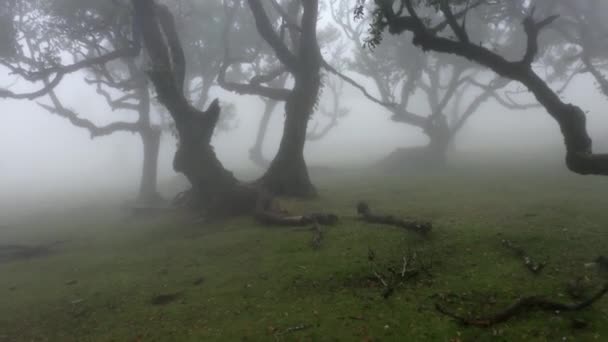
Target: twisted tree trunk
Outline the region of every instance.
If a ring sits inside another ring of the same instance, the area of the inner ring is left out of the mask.
[[[304,148],[308,123],[316,101],[320,86],[320,63],[310,63],[309,68],[302,68],[306,70],[298,73],[295,82],[295,86],[288,99],[285,106],[286,116],[282,138],[278,152],[266,173],[258,182],[272,193],[283,195],[305,197],[312,197],[316,195],[316,190],[312,184],[304,157]]]
[[[219,101],[214,100],[205,112],[198,110],[189,103],[184,94],[185,64],[185,56],[175,28],[173,16],[166,7],[147,0],[133,0],[136,21],[140,28],[145,49],[150,58],[152,66],[146,73],[154,85],[160,102],[167,108],[175,122],[179,140],[179,146],[174,158],[173,165],[175,170],[184,174],[192,186],[185,199],[185,204],[202,211],[209,216],[227,216],[255,212],[260,192],[253,187],[240,183],[231,172],[225,169],[217,157],[210,142],[220,115]]]

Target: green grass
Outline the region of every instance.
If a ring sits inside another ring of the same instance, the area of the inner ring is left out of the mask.
[[[582,265],[607,251],[608,213],[606,206],[608,179],[580,177],[559,172],[527,171],[517,169],[476,171],[466,168],[454,168],[449,175],[385,176],[342,173],[318,181],[322,197],[315,201],[286,200],[283,204],[293,212],[330,210],[342,216],[340,225],[328,228],[320,250],[310,249],[311,232],[259,225],[247,217],[209,225],[166,219],[143,222],[114,220],[108,212],[97,213],[98,220],[65,218],[0,229],[1,243],[32,243],[63,241],[52,256],[0,264],[0,341],[371,341],[527,341],[600,341],[608,339],[608,298],[583,311],[574,313],[529,313],[488,329],[461,326],[433,309],[440,295],[458,295],[450,307],[458,311],[499,309],[521,295],[546,295],[559,301],[571,301],[565,291],[566,282],[585,275],[593,285],[602,283],[603,274]],[[372,274],[367,258],[370,247],[376,252],[379,265],[397,264],[409,250],[432,263],[432,277],[424,274],[398,287],[393,296],[384,300],[379,286],[368,280]],[[354,216],[354,204],[364,198],[377,210],[434,222],[434,231],[428,240],[398,229],[360,223]],[[528,272],[517,258],[499,244],[505,237],[526,248],[537,259],[549,264],[538,277]],[[162,294],[177,294],[177,300],[165,305],[151,305],[152,297]],[[589,325],[583,329],[571,328],[573,318],[585,320]],[[288,328],[305,325],[306,329],[285,333]],[[479,304],[489,298],[496,298],[496,304]]]

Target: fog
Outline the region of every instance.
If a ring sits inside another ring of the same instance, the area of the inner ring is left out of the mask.
[[[91,194],[102,194],[125,201],[136,192],[141,174],[141,141],[137,135],[130,133],[119,133],[92,139],[88,131],[73,126],[65,119],[48,113],[33,102],[26,101],[4,100],[0,120],[1,209],[4,221],[8,216],[23,215],[33,209],[52,208],[63,202],[67,207],[78,207],[84,197],[91,201]],[[537,163],[562,161],[564,153],[563,138],[555,121],[541,108],[523,111],[510,111],[490,101],[475,114],[456,138],[456,149],[452,153],[453,160],[464,155],[469,161],[473,155],[479,163]],[[424,145],[428,140],[419,129],[390,121],[390,115],[384,109],[362,97],[358,90],[347,86],[342,100],[351,111],[325,139],[307,143],[305,154],[310,165],[333,167],[362,167],[384,157],[397,147]],[[253,143],[263,107],[262,102],[252,96],[240,96],[216,89],[213,95],[236,105],[236,126],[233,130],[217,132],[213,139],[219,158],[230,169],[250,178],[263,172],[248,160],[248,152]],[[124,111],[110,111],[103,99],[89,86],[79,81],[79,75],[75,75],[63,82],[58,91],[59,96],[65,99],[66,105],[99,124],[120,120],[136,120],[135,114]],[[588,112],[588,129],[594,140],[594,146],[600,151],[608,149],[608,118],[605,114],[606,98],[600,95],[590,78],[582,76],[574,81],[564,96],[569,101],[583,106]],[[162,186],[180,176],[173,171],[172,162],[176,144],[175,138],[169,134],[163,134],[158,170],[160,187],[168,197],[172,191]],[[265,156],[272,157],[276,152],[280,141],[283,115],[274,115],[264,147]],[[424,109],[424,101],[419,99],[419,106]],[[284,111],[281,105],[276,114]]]
[[[605,196],[608,185],[608,51],[606,47],[608,6],[600,1],[532,0],[481,2],[346,0],[168,0],[62,1],[0,0],[0,299],[0,341],[244,340],[411,340],[415,341],[524,340],[600,340],[608,334],[603,296],[608,293]]]

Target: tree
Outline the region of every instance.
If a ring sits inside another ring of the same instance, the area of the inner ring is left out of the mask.
[[[189,102],[184,85],[186,78],[186,60],[184,50],[180,41],[173,16],[167,7],[150,0],[132,0],[134,11],[134,19],[137,24],[146,53],[149,57],[150,62],[146,69],[147,74],[154,86],[160,103],[164,105],[174,120],[179,141],[173,164],[175,170],[184,174],[192,186],[183,199],[189,205],[204,211],[208,214],[218,216],[248,213],[255,211],[260,201],[260,191],[252,186],[239,182],[230,171],[226,170],[218,159],[211,145],[211,139],[220,115],[219,101],[214,100],[204,112],[196,108]]]
[[[67,61],[62,52],[74,48],[78,43],[72,40],[72,36],[87,34],[93,39],[97,39],[97,32],[102,30],[107,24],[96,20],[104,15],[99,14],[113,6],[109,3],[90,0],[78,2],[79,7],[75,7],[71,0],[44,1],[40,0],[25,0],[21,1],[9,0],[0,5],[0,26],[6,28],[0,35],[0,43],[3,47],[0,56],[0,64],[9,74],[20,78],[20,84],[27,83],[29,88],[39,87],[33,91],[15,92],[8,89],[0,89],[0,98],[25,99],[35,99],[45,95],[51,90],[58,86],[65,76],[95,65],[103,65],[119,58],[137,55],[138,47],[130,44],[120,50],[100,50],[96,56],[85,56],[73,61]],[[34,56],[27,50],[25,41],[26,37],[40,41],[38,53]],[[49,39],[40,39],[42,36]],[[79,8],[88,10],[75,10]]]
[[[343,106],[341,99],[344,91],[345,82],[336,76],[324,75],[324,89],[326,90],[323,95],[330,95],[321,97],[321,102],[317,109],[316,114],[310,119],[314,120],[312,124],[312,129],[308,129],[306,136],[306,140],[310,142],[322,140],[340,123],[338,122],[349,114],[349,109]],[[264,105],[264,111],[259,123],[255,142],[250,151],[250,159],[259,167],[266,168],[270,165],[270,161],[265,158],[263,154],[263,146],[270,120],[279,102],[275,100],[266,98],[262,98]],[[333,43],[333,47],[330,52],[331,55],[330,60],[331,65],[336,66],[340,69],[344,67],[344,60],[342,56],[346,51],[346,46],[343,44],[337,44],[337,38],[334,31],[326,30],[321,32],[320,39],[323,46],[328,46]],[[289,78],[287,73],[284,73],[268,84],[273,87],[285,87]],[[253,73],[254,77],[263,73],[260,67],[256,65]]]
[[[468,32],[465,19],[478,8],[483,15],[483,2],[456,1],[454,5],[445,0],[422,2],[418,7],[410,0],[401,0],[396,4],[387,0],[374,0],[375,8],[373,13],[374,19],[371,30],[372,36],[368,42],[372,47],[381,43],[383,31],[388,30],[389,34],[397,35],[410,31],[413,36],[412,43],[426,51],[433,51],[460,56],[486,67],[502,77],[519,82],[534,95],[537,100],[558,123],[565,140],[566,152],[566,164],[571,171],[582,174],[608,175],[608,155],[593,153],[591,140],[586,129],[586,117],[584,111],[578,106],[562,101],[558,93],[551,88],[536,72],[533,65],[539,51],[539,37],[542,31],[557,19],[559,15],[553,15],[539,19],[535,16],[534,2],[520,2],[521,6],[525,7],[527,14],[522,24],[527,39],[524,54],[520,59],[512,61],[482,44],[474,42]],[[434,12],[438,10],[442,15],[442,22],[434,23],[421,15],[425,11]],[[356,10],[356,15],[360,16],[364,11],[363,0],[359,0],[359,5]]]
[[[603,1],[591,0],[583,1],[549,0],[537,0],[537,13],[546,17],[557,12],[560,16],[556,25],[551,25],[549,30],[539,44],[544,47],[545,53],[540,56],[545,64],[553,69],[554,78],[568,79],[584,73],[590,74],[595,80],[604,95],[608,97],[608,80],[605,75],[608,59],[608,48],[606,48],[606,38],[608,34],[608,25],[605,21],[605,15],[608,11],[608,4]]]
[[[280,101],[285,101],[285,123],[279,150],[266,172],[258,182],[261,186],[278,195],[309,197],[316,195],[316,190],[310,180],[304,156],[304,148],[308,123],[316,105],[321,87],[321,70],[323,61],[317,37],[317,28],[319,5],[318,0],[304,1],[289,1],[287,10],[274,0],[271,3],[283,22],[279,32],[276,31],[266,9],[259,0],[247,0],[248,4],[254,19],[257,30],[281,64],[266,75],[257,77],[248,84],[223,83],[226,88],[241,93],[261,96]],[[292,89],[270,87],[263,85],[276,79],[285,72],[289,73],[294,83]],[[234,61],[229,61],[224,69],[224,73]],[[220,73],[220,78],[225,80],[225,74]],[[285,41],[288,35],[291,45]]]
[[[126,8],[117,4],[84,3],[64,0],[53,2],[47,8],[25,7],[31,12],[25,12],[23,6],[17,17],[20,30],[20,52],[12,57],[15,62],[42,68],[60,55],[69,55],[78,63],[102,56],[105,50],[124,51],[130,48],[131,18]],[[139,68],[133,56],[126,55],[118,59],[102,64],[83,64],[82,71],[86,71],[92,78],[83,73],[85,82],[95,86],[98,94],[104,98],[112,111],[134,111],[139,115],[136,122],[117,121],[101,126],[63,105],[55,91],[48,75],[42,79],[52,105],[40,104],[45,109],[68,120],[73,126],[88,130],[92,139],[120,132],[139,133],[143,144],[143,164],[138,199],[140,203],[151,204],[158,203],[161,199],[157,191],[157,168],[161,134],[161,128],[151,122],[151,100],[146,76]],[[41,13],[46,13],[54,22],[47,22],[45,27],[40,27],[35,23],[46,16]],[[38,4],[28,3],[33,6]]]
[[[371,100],[387,109],[392,115],[392,121],[420,129],[429,139],[428,145],[420,147],[398,149],[389,155],[381,164],[390,169],[441,167],[445,164],[448,148],[453,142],[457,134],[471,116],[478,112],[482,105],[492,98],[510,109],[528,109],[530,105],[521,105],[498,91],[507,86],[509,82],[497,77],[488,81],[488,76],[476,65],[453,56],[430,53],[425,53],[401,37],[384,36],[384,42],[372,51],[360,45],[365,37],[368,20],[353,21],[352,16],[352,1],[332,0],[330,4],[331,13],[334,20],[340,27],[348,39],[356,45],[353,56],[348,64],[348,69],[370,80],[375,86],[380,97],[368,95]],[[483,36],[495,41],[504,35],[507,28],[501,27],[489,29],[483,27],[480,21],[472,21],[469,17],[468,26],[474,26],[477,36]],[[417,112],[411,108],[411,100],[417,95],[423,95],[426,99],[428,114]]]

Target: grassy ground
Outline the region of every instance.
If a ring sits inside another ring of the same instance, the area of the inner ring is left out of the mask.
[[[55,246],[56,252],[46,257],[0,263],[0,341],[443,341],[563,341],[608,340],[608,298],[583,311],[574,313],[528,313],[488,329],[461,326],[433,309],[438,300],[458,312],[497,310],[522,295],[542,294],[560,301],[570,302],[564,284],[578,277],[586,277],[591,287],[602,283],[604,276],[597,270],[582,266],[605,252],[608,240],[606,200],[608,179],[578,177],[561,173],[501,169],[474,171],[468,168],[454,168],[450,176],[429,174],[409,177],[364,176],[356,173],[343,173],[318,181],[322,197],[316,201],[286,201],[286,206],[294,211],[332,210],[343,217],[339,225],[327,229],[320,250],[310,248],[311,232],[259,226],[247,217],[210,225],[187,223],[164,219],[143,221],[115,220],[113,212],[96,211],[96,217],[49,219],[40,223],[0,228],[0,244],[63,242]],[[377,210],[433,221],[435,230],[428,241],[402,230],[360,223],[354,216],[354,204],[364,198]],[[369,249],[374,250],[381,273],[392,263],[398,268],[404,255],[414,252],[431,267],[431,275],[423,274],[397,287],[393,295],[383,300],[381,286],[374,279],[368,257]],[[532,257],[549,263],[539,276],[532,275],[500,242],[505,237],[526,248]],[[574,318],[588,324],[580,330],[572,327]]]

